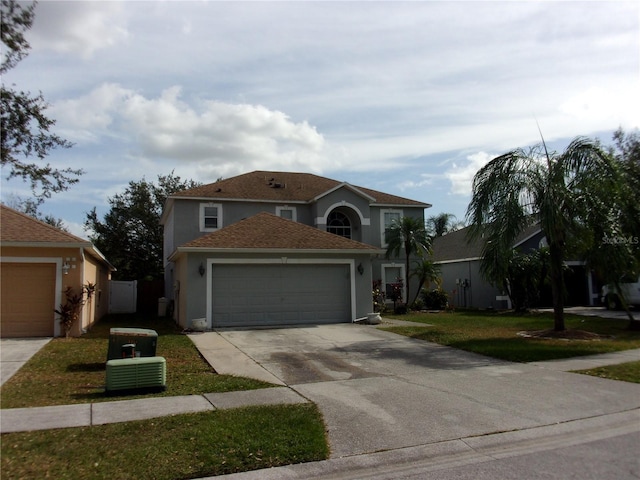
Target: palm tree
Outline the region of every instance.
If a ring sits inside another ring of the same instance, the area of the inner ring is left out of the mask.
[[[439,265],[435,265],[431,259],[423,258],[414,262],[415,267],[412,272],[412,275],[418,277],[419,281],[418,286],[418,290],[415,295],[413,303],[415,303],[420,293],[421,288],[430,283],[438,280],[440,273]]]
[[[455,215],[448,213],[441,213],[437,215],[427,218],[427,230],[431,237],[440,237],[446,234],[457,230],[463,226],[463,222],[458,222]]]
[[[577,240],[593,239],[597,222],[604,222],[611,210],[610,204],[612,192],[616,189],[617,172],[611,156],[604,153],[597,143],[588,139],[579,137],[573,140],[562,154],[548,151],[544,142],[528,150],[516,149],[493,159],[475,174],[473,185],[473,195],[467,211],[470,239],[484,239],[483,258],[486,251],[488,260],[495,263],[487,268],[499,271],[503,268],[499,253],[504,252],[503,258],[506,260],[518,234],[531,224],[539,221],[542,230],[546,236],[549,248],[549,266],[554,315],[554,330],[565,331],[564,314],[564,292],[563,263],[569,250]]]
[[[430,251],[431,243],[429,238],[426,232],[423,219],[411,217],[403,217],[398,221],[394,221],[386,232],[387,248],[386,257],[399,256],[401,251],[405,254],[405,273],[406,299],[408,302],[410,286],[409,284],[410,272],[410,256],[415,253],[421,256]]]

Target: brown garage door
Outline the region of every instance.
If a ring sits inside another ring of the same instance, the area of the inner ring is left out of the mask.
[[[1,268],[0,289],[0,297],[1,337],[30,337],[53,336],[54,330],[55,286],[56,265],[52,263],[2,263]]]

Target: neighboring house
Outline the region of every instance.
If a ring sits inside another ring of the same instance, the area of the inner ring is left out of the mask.
[[[82,290],[82,286],[91,283],[96,285],[95,296],[81,308],[80,320],[73,328],[71,334],[77,336],[107,313],[110,274],[114,269],[99,251],[89,242],[2,205],[0,209],[0,310],[1,326],[0,333],[1,337],[49,337],[65,335],[55,312],[65,300],[64,291],[70,286],[78,295]]]
[[[247,326],[352,322],[373,311],[372,280],[382,280],[386,285],[404,277],[403,258],[385,259],[385,228],[405,215],[423,219],[428,204],[306,173],[255,171],[174,194],[167,201],[163,215],[166,295],[173,304],[174,317],[183,327],[190,327],[195,319],[206,319],[207,327]]]
[[[505,291],[501,288],[494,286],[480,274],[483,241],[468,242],[466,237],[469,226],[433,240],[433,261],[440,267],[443,290],[448,293],[450,302],[456,307],[505,309],[511,307],[511,303]],[[599,287],[591,271],[587,269],[583,261],[566,261],[565,282],[567,296],[565,300],[565,306],[593,305],[597,303]],[[518,237],[512,246],[526,252],[546,246],[546,239],[538,224],[525,229]],[[541,292],[540,306],[552,306],[550,287]]]

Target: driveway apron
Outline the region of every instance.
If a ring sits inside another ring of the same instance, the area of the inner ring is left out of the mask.
[[[7,381],[34,355],[49,342],[52,338],[6,338],[0,340],[0,385],[2,385]]]
[[[317,404],[322,412],[327,426],[332,457],[343,457],[487,434],[555,424],[640,408],[640,385],[547,369],[542,366],[506,362],[382,331],[370,326],[341,324],[308,327],[254,330],[219,330],[219,334],[241,351],[297,392]]]

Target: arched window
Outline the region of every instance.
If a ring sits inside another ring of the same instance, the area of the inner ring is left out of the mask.
[[[327,219],[327,232],[335,234],[346,238],[351,239],[351,223],[348,217],[344,214],[338,211],[334,211],[330,213]]]

